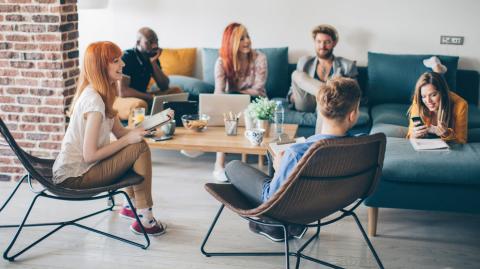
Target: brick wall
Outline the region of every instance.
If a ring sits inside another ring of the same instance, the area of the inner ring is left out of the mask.
[[[78,51],[78,25],[77,0],[0,0],[0,116],[5,122],[15,138],[24,149],[35,156],[46,158],[55,158],[60,148],[66,126],[65,112],[69,105],[73,96],[79,72]],[[23,175],[24,170],[8,147],[0,146],[0,181],[16,179]]]

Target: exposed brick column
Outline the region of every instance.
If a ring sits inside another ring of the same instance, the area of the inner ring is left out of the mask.
[[[78,25],[77,0],[0,0],[0,115],[24,150],[36,156],[44,158],[55,158],[59,151],[66,127],[65,111],[71,103],[79,73],[78,50]],[[8,147],[0,146],[0,180],[9,180],[18,178],[24,174],[24,170]]]

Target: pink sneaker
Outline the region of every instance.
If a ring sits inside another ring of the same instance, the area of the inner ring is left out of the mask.
[[[131,208],[123,207],[122,208],[118,214],[122,217],[127,219],[136,220],[135,217],[133,210]]]
[[[163,235],[166,231],[166,225],[164,225],[160,222],[155,221],[155,225],[149,228],[144,227],[145,230],[148,235],[157,236]],[[143,234],[140,224],[136,221],[130,226],[130,229],[133,233],[141,235]]]

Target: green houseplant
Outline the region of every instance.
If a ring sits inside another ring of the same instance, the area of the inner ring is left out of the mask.
[[[257,128],[265,129],[265,135],[268,136],[269,132],[270,124],[270,120],[272,120],[274,115],[275,106],[275,102],[270,100],[265,97],[259,97],[252,102],[248,107],[248,109],[250,116],[257,119]]]

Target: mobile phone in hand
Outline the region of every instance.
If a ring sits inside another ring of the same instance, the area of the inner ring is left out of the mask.
[[[420,126],[424,125],[424,123],[422,119],[420,118],[422,117],[417,116],[413,116],[411,119],[413,122],[415,126]]]

